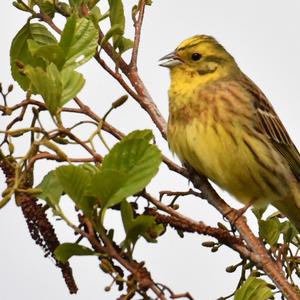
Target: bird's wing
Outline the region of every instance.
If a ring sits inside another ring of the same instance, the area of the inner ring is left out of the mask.
[[[255,124],[257,129],[258,130],[269,138],[274,146],[286,160],[295,176],[300,182],[300,154],[291,139],[280,119],[276,113],[274,109],[266,97],[263,93],[249,78],[245,76],[241,81],[242,85],[247,89],[247,91],[253,95],[254,102],[254,106],[256,110],[257,114],[257,124]]]

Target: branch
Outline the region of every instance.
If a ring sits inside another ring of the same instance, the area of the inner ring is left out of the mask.
[[[146,2],[145,0],[141,0],[139,4],[139,7],[138,20],[134,22],[135,32],[134,44],[133,46],[131,59],[130,63],[130,67],[137,70],[137,60],[139,48],[140,41],[141,31],[144,15]]]
[[[138,282],[141,290],[146,290],[150,289],[154,292],[158,299],[167,300],[162,291],[156,283],[152,280],[150,272],[145,268],[144,263],[137,263],[137,262],[127,258],[121,249],[116,249],[109,238],[107,236],[105,232],[104,227],[100,232],[100,237],[104,244],[104,247],[101,246],[93,230],[91,230],[89,236],[88,234],[88,239],[94,249],[99,253],[103,253],[103,248],[108,255],[116,260],[131,273]],[[86,221],[89,227],[94,227],[87,219]]]
[[[84,149],[93,156],[94,160],[98,161],[98,162],[102,161],[103,157],[99,154],[97,153],[89,147],[81,140],[69,130],[65,128],[60,128],[59,131],[64,134],[68,136],[70,139],[74,140],[77,144],[81,145]]]
[[[189,220],[184,216],[181,216],[180,218],[173,216],[169,216],[160,214],[157,210],[152,208],[146,209],[146,213],[155,217],[158,223],[161,223],[165,225],[170,225],[171,227],[184,232],[195,232],[199,234],[213,237],[216,239],[222,244],[226,245],[236,251],[240,253],[240,255],[246,258],[257,261],[258,259],[255,254],[248,250],[244,243],[242,239],[234,236],[230,234],[228,230],[223,229],[219,228],[215,228],[207,225],[202,222],[197,222]]]
[[[61,157],[57,155],[49,153],[50,152],[42,151],[44,152],[40,152],[31,158],[28,164],[28,166],[32,167],[34,163],[38,160],[46,159],[47,160],[53,160],[59,162],[66,161]],[[83,163],[96,162],[98,161],[94,158],[68,158],[68,161],[78,163]]]

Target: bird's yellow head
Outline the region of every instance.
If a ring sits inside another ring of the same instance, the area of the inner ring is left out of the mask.
[[[177,74],[183,76],[184,74],[188,77],[197,78],[204,81],[224,78],[233,74],[239,69],[233,58],[213,37],[202,35],[198,35],[185,40],[171,53],[161,58],[162,63],[159,65],[169,68],[171,71],[171,76]]]

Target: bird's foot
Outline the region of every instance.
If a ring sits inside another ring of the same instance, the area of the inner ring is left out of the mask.
[[[230,208],[230,210],[228,212],[223,215],[223,219],[227,219],[230,223],[232,228],[233,233],[234,232],[236,231],[235,224],[238,220],[239,219],[242,217],[246,218],[244,215],[247,210],[251,207],[254,201],[250,201],[249,203],[240,209],[236,210],[238,209]],[[233,218],[229,217],[231,218],[227,217],[233,213],[234,214]]]

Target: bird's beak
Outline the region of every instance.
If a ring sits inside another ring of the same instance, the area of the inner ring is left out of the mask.
[[[159,61],[165,61],[161,63],[160,62],[159,66],[170,68],[171,68],[177,65],[182,63],[182,62],[178,56],[176,55],[175,51],[174,51],[170,53],[161,58]]]

